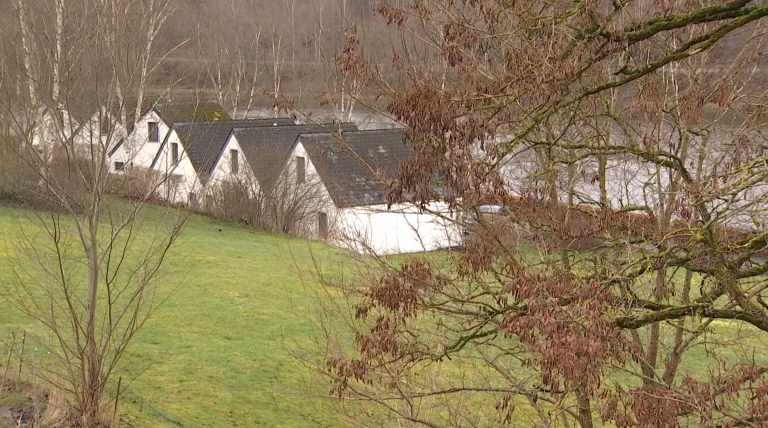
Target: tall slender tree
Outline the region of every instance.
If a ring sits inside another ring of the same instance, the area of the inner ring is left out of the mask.
[[[14,281],[3,281],[0,293],[24,314],[39,322],[45,331],[38,338],[40,345],[48,348],[56,362],[42,361],[34,372],[65,394],[73,419],[62,422],[82,426],[96,426],[103,421],[107,387],[130,340],[162,301],[162,295],[156,294],[157,275],[170,248],[184,226],[186,212],[167,211],[167,221],[157,229],[142,228],[142,212],[160,181],[151,181],[130,201],[111,196],[120,192],[126,177],[109,173],[109,153],[125,135],[126,123],[119,118],[135,118],[135,110],[124,101],[129,96],[143,97],[151,81],[152,62],[160,54],[153,48],[171,3],[163,0],[121,1],[56,1],[52,12],[45,1],[16,2],[19,40],[9,31],[1,41],[7,55],[18,55],[19,68],[2,67],[3,79],[21,76],[27,81],[27,94],[19,97],[14,89],[1,84],[0,115],[13,132],[3,134],[14,160],[32,180],[21,180],[17,191],[27,203],[41,203],[46,211],[31,211],[27,220],[45,234],[28,234],[21,225],[16,245],[24,258],[19,260]]]

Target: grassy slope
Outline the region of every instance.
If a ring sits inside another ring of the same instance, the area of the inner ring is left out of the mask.
[[[233,225],[198,216],[192,218],[166,265],[164,279],[166,291],[180,284],[178,289],[142,331],[126,354],[124,379],[133,379],[120,404],[120,418],[126,426],[188,427],[269,426],[296,427],[330,427],[339,425],[323,411],[327,401],[302,395],[304,372],[279,344],[283,339],[308,344],[312,337],[310,324],[299,315],[313,307],[294,265],[310,270],[314,257],[323,261],[324,266],[342,261],[342,256],[323,243],[305,241],[255,232]],[[729,360],[752,357],[764,361],[768,347],[761,335],[752,336],[750,329],[736,323],[717,322],[709,338],[719,340],[742,336],[733,346],[717,349]],[[28,222],[29,213],[0,207],[0,282],[11,279],[8,261],[15,260],[12,242],[18,238],[18,225]],[[8,340],[11,330],[37,330],[0,301],[0,341]],[[711,347],[699,346],[687,353],[684,372],[697,376],[709,369]],[[474,377],[470,368],[444,364],[431,376]],[[153,207],[146,217],[157,224],[162,211]],[[35,356],[43,353],[29,345],[27,355]],[[616,379],[627,381],[621,373],[615,373]],[[744,340],[744,333],[753,338]]]
[[[298,364],[279,345],[280,338],[305,340],[309,338],[310,325],[299,316],[309,303],[299,276],[295,274],[291,264],[308,265],[313,254],[317,257],[339,259],[327,245],[259,233],[203,217],[193,217],[166,265],[166,290],[184,282],[140,333],[126,355],[124,380],[135,376],[122,403],[120,419],[134,426],[182,426],[186,427],[261,426],[312,427],[335,426],[333,419],[322,417],[316,406],[323,402],[296,395],[302,385]],[[15,241],[18,223],[28,221],[24,212],[0,207],[0,260],[0,279],[9,279],[10,268],[6,262],[14,251],[7,245]],[[36,329],[0,302],[0,339],[7,340],[12,329]]]

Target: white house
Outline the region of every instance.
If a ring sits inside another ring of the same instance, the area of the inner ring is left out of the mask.
[[[114,157],[112,169],[119,169],[128,165],[140,168],[150,168],[162,143],[166,138],[173,124],[179,122],[204,122],[216,120],[229,120],[229,117],[221,105],[213,101],[203,101],[201,102],[174,102],[156,103],[149,107],[135,124],[129,126],[128,137],[113,148],[111,156]]]
[[[128,133],[121,121],[105,108],[101,108],[90,116],[83,116],[79,120],[74,118],[67,109],[60,108],[56,109],[42,108],[38,112],[36,117],[30,120],[35,125],[29,129],[31,140],[31,147],[42,155],[51,156],[54,152],[53,147],[66,148],[79,158],[93,162],[104,162],[108,167],[110,172],[115,172],[120,169],[125,157],[118,150]]]
[[[221,158],[229,159],[231,152],[225,152],[229,137],[234,128],[285,126],[291,126],[295,123],[290,118],[279,118],[275,119],[247,120],[224,120],[201,122],[178,122],[172,125],[150,165],[159,175],[162,182],[158,189],[160,198],[169,202],[193,204],[202,196],[206,196],[209,182],[215,167]]]
[[[463,242],[460,228],[451,220],[454,215],[443,202],[430,203],[423,209],[408,203],[389,206],[387,199],[389,188],[387,180],[395,178],[401,162],[412,153],[399,130],[356,131],[355,132],[302,134],[297,139],[282,173],[296,183],[312,185],[319,182],[321,192],[326,196],[326,203],[318,208],[313,229],[318,237],[325,238],[333,244],[363,253],[390,254],[429,251],[457,246]]]

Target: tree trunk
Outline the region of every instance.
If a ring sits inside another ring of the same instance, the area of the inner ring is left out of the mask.
[[[54,62],[52,69],[53,76],[52,79],[52,99],[54,106],[58,106],[59,102],[61,87],[61,63],[63,48],[64,14],[65,0],[56,0],[55,12],[56,14],[56,26]]]
[[[577,399],[578,413],[579,423],[582,428],[593,428],[593,417],[592,415],[590,399],[583,387],[579,387],[576,391],[578,395]]]
[[[164,18],[155,13],[156,0],[150,0],[149,5],[149,17],[143,54],[141,58],[141,71],[139,77],[139,81],[137,89],[137,103],[134,113],[133,124],[135,125],[141,117],[142,113],[142,107],[149,68],[149,63],[152,53],[152,49],[154,45],[154,40],[158,30],[158,25],[160,25]]]
[[[274,112],[276,118],[279,113],[279,109],[278,105],[282,74],[282,65],[280,55],[282,41],[282,37],[273,35],[272,43],[273,61],[274,59],[273,66],[274,102]],[[277,44],[275,41],[275,37],[277,37]]]
[[[85,425],[89,426],[97,421],[102,390],[101,373],[101,358],[96,341],[96,310],[98,302],[99,266],[98,238],[99,216],[99,198],[97,193],[91,203],[91,213],[89,213],[88,236],[82,238],[87,244],[86,249],[88,261],[87,296],[86,307],[86,327],[85,360],[83,363],[87,370],[85,390],[86,396],[84,402],[83,416]]]
[[[247,115],[253,107],[256,90],[261,73],[259,67],[259,62],[254,60],[254,69],[252,77],[251,85],[247,103],[246,110],[243,115],[243,119],[247,118]],[[257,31],[254,37],[254,45],[256,48],[256,55],[253,57],[258,57],[260,38],[261,32]]]
[[[24,69],[30,97],[30,103],[34,108],[38,108],[38,93],[35,78],[34,67],[32,63],[31,54],[32,49],[31,44],[32,43],[29,25],[25,9],[21,0],[16,0],[15,4],[17,13],[18,20],[20,27],[20,34]]]
[[[608,198],[607,187],[607,164],[608,160],[606,155],[601,155],[597,157],[598,163],[598,174],[600,197],[600,202],[601,206],[604,211],[610,209],[610,202]]]

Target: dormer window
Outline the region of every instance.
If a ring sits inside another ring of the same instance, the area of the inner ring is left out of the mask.
[[[149,142],[159,142],[159,123],[157,122],[149,122],[148,124]]]
[[[230,150],[230,161],[231,173],[236,176],[239,172],[239,154],[238,150]]]
[[[172,164],[174,165],[178,164],[179,158],[179,150],[178,143],[171,143],[171,156]]]
[[[301,184],[306,182],[306,162],[304,157],[296,157],[296,165],[297,183]]]

